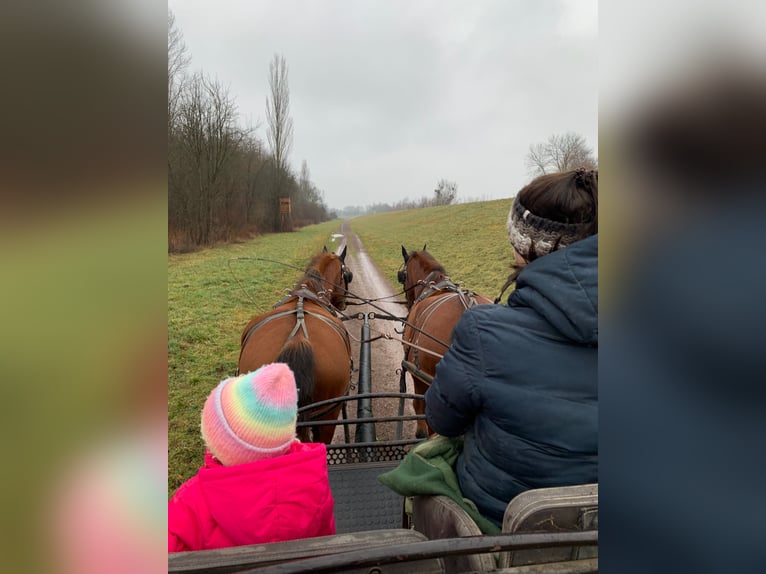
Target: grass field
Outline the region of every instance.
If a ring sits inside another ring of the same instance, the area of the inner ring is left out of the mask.
[[[201,408],[207,395],[220,380],[235,373],[241,332],[251,317],[270,308],[301,275],[300,271],[269,262],[236,259],[241,258],[269,258],[302,268],[325,245],[334,251],[329,235],[338,230],[340,222],[334,221],[305,228],[297,232],[259,237],[250,241],[181,255],[168,255],[168,415],[169,419],[168,490],[169,495],[199,469],[204,451],[199,429]],[[511,254],[504,225],[512,200],[504,200],[474,203],[365,216],[350,221],[352,229],[359,234],[369,254],[396,286],[396,271],[402,263],[401,243],[409,250],[420,249],[427,243],[428,249],[445,267],[454,281],[494,299],[508,274]]]
[[[427,249],[445,268],[453,281],[466,288],[494,299],[509,274],[512,255],[505,226],[512,199],[499,200],[370,215],[349,220],[351,227],[360,237],[368,253],[395,286],[397,270],[402,266],[401,244],[409,251],[422,249],[427,243]]]

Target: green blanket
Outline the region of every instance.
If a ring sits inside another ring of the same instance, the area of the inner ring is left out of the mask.
[[[429,495],[444,495],[456,502],[474,521],[484,534],[493,535],[500,533],[500,528],[488,519],[481,515],[473,502],[463,497],[454,470],[457,459],[462,449],[463,437],[453,438],[438,436],[416,445],[407,455],[398,467],[379,476],[379,481],[402,496]]]

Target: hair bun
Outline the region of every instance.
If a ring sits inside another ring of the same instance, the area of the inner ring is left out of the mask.
[[[575,182],[583,187],[586,183],[586,177],[592,177],[595,171],[591,169],[587,169],[583,167],[579,167],[574,170],[575,172]]]

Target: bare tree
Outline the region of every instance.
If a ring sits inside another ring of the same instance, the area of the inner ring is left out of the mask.
[[[293,123],[290,117],[290,97],[288,81],[288,72],[285,60],[283,56],[275,54],[274,58],[269,67],[269,84],[271,97],[267,99],[268,142],[278,167],[287,170],[287,157],[292,147],[293,129]]]
[[[266,159],[262,151],[262,142],[255,138],[253,134],[254,130],[251,128],[247,137],[243,140],[241,152],[244,158],[244,172],[242,176],[244,179],[244,199],[245,223],[248,230],[253,219],[253,213],[258,194],[259,180],[266,163]]]
[[[167,125],[168,149],[167,153],[168,167],[168,217],[169,233],[175,233],[187,228],[188,218],[187,201],[180,191],[184,183],[185,176],[181,160],[180,148],[176,131],[179,105],[183,91],[185,71],[191,61],[181,33],[176,24],[175,17],[172,11],[168,10],[168,78]]]
[[[438,185],[434,191],[435,197],[432,205],[449,205],[454,201],[457,193],[457,183],[445,179],[441,179],[437,184]]]
[[[548,173],[564,171],[580,167],[591,168],[597,168],[597,160],[594,156],[592,148],[588,146],[584,136],[571,132],[563,134],[552,134],[545,143],[531,144],[526,157],[526,165],[531,175],[540,175]]]
[[[225,192],[223,182],[226,168],[235,150],[240,148],[247,133],[236,125],[237,109],[227,90],[217,81],[211,80],[201,74],[196,74],[189,82],[179,107],[178,132],[184,163],[190,171],[189,186],[187,190],[192,239],[197,246],[210,243],[217,199]]]
[[[531,144],[526,159],[526,164],[531,173],[536,174],[544,174],[549,167],[549,158],[547,148],[547,144],[541,143]]]
[[[182,92],[185,71],[189,64],[191,59],[181,33],[175,22],[175,17],[172,11],[168,9],[168,122],[169,132],[174,127],[177,114],[178,107]]]
[[[259,232],[277,231],[280,226],[278,196],[293,198],[293,211],[299,210],[302,225],[324,221],[331,215],[324,201],[323,192],[311,182],[311,175],[305,162],[299,176],[291,173],[287,159],[292,141],[292,122],[289,116],[289,93],[287,87],[287,70],[283,58],[275,57],[270,76],[274,95],[269,136],[270,150],[255,135],[258,126],[239,127],[236,104],[224,87],[201,72],[188,76],[186,70],[190,60],[172,13],[168,12],[168,249],[182,251]]]
[[[284,189],[282,175],[290,171],[287,161],[292,145],[293,133],[293,124],[290,114],[290,97],[288,81],[288,70],[283,56],[275,54],[269,68],[269,77],[270,95],[266,101],[266,113],[268,126],[267,137],[270,148],[276,164],[277,172],[277,179],[274,200],[275,219],[278,227],[279,218],[278,209],[279,198]]]
[[[311,190],[312,185],[310,171],[306,160],[304,159],[302,162],[300,175],[299,180],[299,188],[302,193],[308,196]]]

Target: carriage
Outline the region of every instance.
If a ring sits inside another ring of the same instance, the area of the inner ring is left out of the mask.
[[[335,503],[336,534],[331,536],[211,550],[169,554],[169,571],[180,574],[257,572],[261,574],[314,572],[395,573],[445,573],[474,572],[565,574],[597,572],[598,504],[597,484],[529,490],[512,499],[507,506],[500,535],[485,535],[466,511],[449,496],[437,495],[402,496],[382,484],[377,477],[399,465],[409,450],[424,438],[403,438],[403,423],[414,420],[424,425],[425,414],[405,415],[404,401],[423,401],[423,394],[406,392],[405,370],[414,378],[429,378],[405,353],[398,393],[372,393],[370,326],[379,321],[406,321],[401,317],[366,311],[341,318],[358,320],[361,327],[356,391],[303,405],[299,410],[299,436],[311,427],[313,437],[327,436],[321,429],[343,427],[344,442],[327,444],[328,473]],[[375,416],[375,406],[380,399],[398,399],[398,413],[394,416]],[[396,440],[377,441],[376,428],[381,423],[396,423]],[[304,291],[294,313],[297,324],[305,320],[304,298],[312,299]],[[341,264],[341,274],[334,281],[344,281],[347,290],[351,276]],[[348,405],[356,405],[356,417],[349,417]],[[315,323],[328,328],[325,319],[317,318]],[[321,416],[306,417],[311,411]]]

